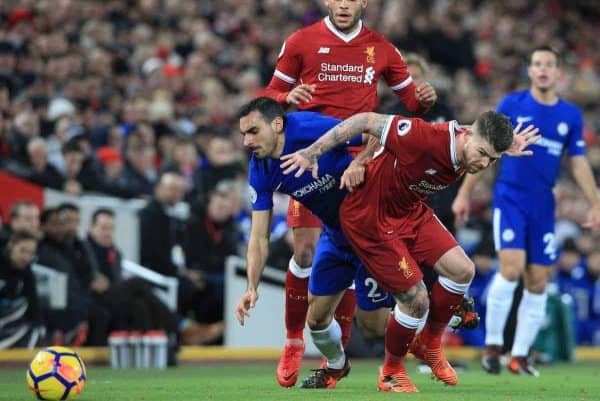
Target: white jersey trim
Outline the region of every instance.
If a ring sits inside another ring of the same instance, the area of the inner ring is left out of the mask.
[[[391,125],[394,118],[394,115],[389,115],[391,116],[388,116],[387,120],[382,130],[381,136],[380,139],[380,144],[385,147],[385,145],[390,128]],[[379,156],[382,152],[384,148],[380,148],[379,151],[374,154],[373,158]]]
[[[274,72],[274,75],[280,79],[290,84],[295,84],[297,80],[287,75],[276,69]]]
[[[456,147],[455,138],[456,132],[461,128],[456,120],[452,120],[449,125],[450,145],[450,154],[452,163],[455,171],[459,169],[460,167],[456,153]]]
[[[342,40],[346,43],[348,43],[359,35],[362,29],[363,25],[362,20],[359,20],[357,28],[351,33],[346,34],[338,30],[333,24],[330,20],[329,17],[325,17],[324,20],[327,27],[331,32]]]
[[[410,75],[407,79],[396,85],[391,87],[392,90],[395,91],[401,90],[405,88],[413,82],[413,80],[411,76]]]

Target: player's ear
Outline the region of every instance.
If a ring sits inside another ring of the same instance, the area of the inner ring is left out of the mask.
[[[279,116],[277,118],[276,116],[272,122],[271,121],[271,126],[274,131],[274,132],[278,134],[283,133],[284,127],[284,122],[283,117]]]

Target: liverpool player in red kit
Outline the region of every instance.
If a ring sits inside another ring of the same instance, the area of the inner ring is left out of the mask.
[[[458,383],[457,375],[442,353],[441,337],[455,309],[459,307],[474,274],[474,266],[448,230],[442,225],[424,201],[430,195],[448,186],[466,172],[475,173],[490,166],[504,153],[515,155],[532,154],[521,150],[539,139],[531,126],[515,137],[509,119],[498,113],[490,111],[480,115],[471,127],[460,127],[455,121],[433,124],[417,119],[371,113],[361,113],[346,120],[332,129],[308,148],[283,157],[287,161],[281,165],[287,174],[298,168],[297,176],[309,168],[313,169],[313,175],[317,176],[317,159],[330,148],[363,132],[378,138],[384,147],[367,166],[365,183],[346,196],[340,210],[340,221],[345,234],[358,256],[381,288],[395,294],[396,304],[386,330],[385,345],[386,350],[383,368],[378,380],[378,387],[380,391],[417,392],[404,368],[403,361],[410,344],[411,352],[428,364],[437,378],[450,386]],[[429,296],[423,282],[420,266],[433,266],[440,276]],[[414,339],[417,328],[429,309],[429,314],[423,331]]]
[[[437,97],[432,87],[426,81],[415,86],[400,53],[385,37],[363,26],[361,15],[367,4],[367,0],[325,0],[329,15],[321,21],[294,33],[283,44],[272,80],[263,93],[284,105],[296,105],[299,110],[309,110],[342,119],[360,112],[375,110],[378,104],[377,87],[379,80],[383,76],[407,110],[416,113],[425,112],[435,101]],[[288,387],[294,385],[298,376],[304,350],[303,331],[308,307],[307,288],[315,245],[320,234],[320,221],[298,202],[290,200],[287,222],[294,232],[294,255],[290,261],[286,281],[286,295],[285,318],[287,334],[286,345],[277,369],[277,378],[280,385]],[[354,291],[347,291],[336,312],[336,318],[340,324],[345,345],[349,337],[355,308]],[[363,158],[350,166],[349,174],[362,174],[364,162]]]

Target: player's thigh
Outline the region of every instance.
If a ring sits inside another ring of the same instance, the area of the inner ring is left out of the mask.
[[[454,237],[433,213],[429,218],[425,219],[417,228],[417,235],[413,244],[410,250],[413,256],[424,269],[429,268],[426,266],[434,266],[435,271],[440,275],[448,278],[453,281],[460,283],[466,283],[470,282],[474,274],[474,268],[473,264],[456,241]]]
[[[528,214],[528,218],[527,255],[527,264],[533,264],[549,266],[555,264],[558,252],[555,240],[555,205],[553,193],[549,192],[544,194],[540,194],[535,207],[531,209]]]
[[[377,282],[364,266],[359,263],[356,269],[356,274],[354,279],[356,299],[358,308],[364,311],[374,311],[382,308],[389,309],[395,305],[395,301],[391,293],[387,292],[381,288]]]
[[[418,264],[409,251],[404,240],[399,237],[395,237],[383,242],[373,243],[367,247],[359,248],[355,247],[356,252],[364,266],[373,279],[373,283],[377,283],[377,288],[393,294],[407,291],[421,281],[423,276]]]
[[[521,209],[521,200],[509,195],[506,191],[502,191],[497,189],[494,194],[494,198],[492,214],[493,234],[494,244],[497,251],[508,249],[515,249],[526,250],[526,242],[528,223],[528,215],[525,210]]]
[[[391,312],[391,308],[380,308],[373,310],[363,310],[358,308],[356,312],[356,321],[361,333],[365,339],[375,339],[384,337],[389,317]]]
[[[315,251],[312,270],[309,280],[309,290],[313,295],[322,296],[337,294],[352,285],[356,272],[356,268],[353,264],[349,263],[349,258],[353,256],[349,248],[342,248],[336,245],[325,232],[319,239]]]
[[[525,273],[523,277],[524,281],[524,286],[528,291],[533,293],[540,294],[544,292],[546,288],[548,281],[549,277],[553,270],[552,266],[547,265],[533,264],[529,264],[525,270]]]
[[[474,276],[475,268],[473,263],[460,246],[456,245],[439,258],[439,260],[435,263],[434,268],[439,275],[447,278],[457,283],[466,284],[471,282]]]
[[[308,297],[309,307],[308,305],[307,322],[308,326],[313,330],[321,330],[327,328],[331,323],[334,317],[335,311],[343,295],[345,290],[342,290],[337,293],[329,295],[314,295],[309,291]]]

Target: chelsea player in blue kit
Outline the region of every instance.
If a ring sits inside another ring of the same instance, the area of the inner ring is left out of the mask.
[[[328,358],[327,366],[319,370],[327,373],[324,377],[326,382],[321,383],[310,380],[303,386],[333,388],[338,380],[348,374],[349,366],[342,349],[331,350],[326,348],[339,343],[341,329],[329,307],[332,298],[351,285],[356,277],[356,294],[358,307],[369,312],[382,307],[391,308],[395,302],[392,296],[380,290],[374,280],[368,280],[369,276],[347,242],[340,227],[338,209],[347,191],[341,188],[343,173],[353,159],[344,147],[332,150],[324,155],[319,161],[321,176],[316,180],[309,171],[297,178],[292,175],[284,175],[279,157],[292,153],[311,144],[340,121],[314,112],[298,112],[285,114],[280,105],[271,99],[262,97],[254,100],[241,108],[240,115],[240,129],[244,137],[244,146],[253,152],[249,167],[249,180],[253,210],[251,231],[247,255],[247,271],[248,285],[246,293],[240,298],[236,308],[236,314],[242,326],[250,309],[255,306],[258,299],[257,289],[268,254],[270,225],[273,205],[272,194],[278,192],[288,194],[303,204],[324,222],[323,232],[318,241],[309,282],[309,294],[318,296],[310,301],[308,323],[315,346],[325,355],[336,354],[339,358]],[[355,140],[362,141],[360,134]],[[338,305],[339,298],[332,303]]]
[[[552,190],[560,170],[561,156],[567,151],[572,175],[588,200],[590,207],[584,227],[595,229],[600,228],[600,202],[595,181],[585,154],[585,144],[582,137],[583,123],[582,114],[578,107],[558,97],[555,89],[559,74],[559,54],[550,47],[540,47],[531,52],[528,69],[531,85],[528,90],[513,93],[503,97],[497,110],[509,116],[513,124],[532,124],[539,128],[542,139],[532,146],[533,156],[528,158],[503,158],[500,173],[495,185],[493,205],[493,234],[500,265],[499,271],[492,280],[488,291],[487,302],[485,349],[481,364],[488,373],[500,373],[499,358],[503,343],[503,333],[510,310],[514,292],[518,284],[519,278],[523,277],[524,287],[523,296],[518,309],[516,330],[508,369],[515,374],[539,375],[538,371],[528,362],[527,355],[544,321],[547,296],[546,289],[550,267],[554,266],[557,256],[554,229],[555,202]],[[471,174],[465,180],[453,204],[453,209],[458,221],[464,221],[469,216],[468,198],[477,177]]]

